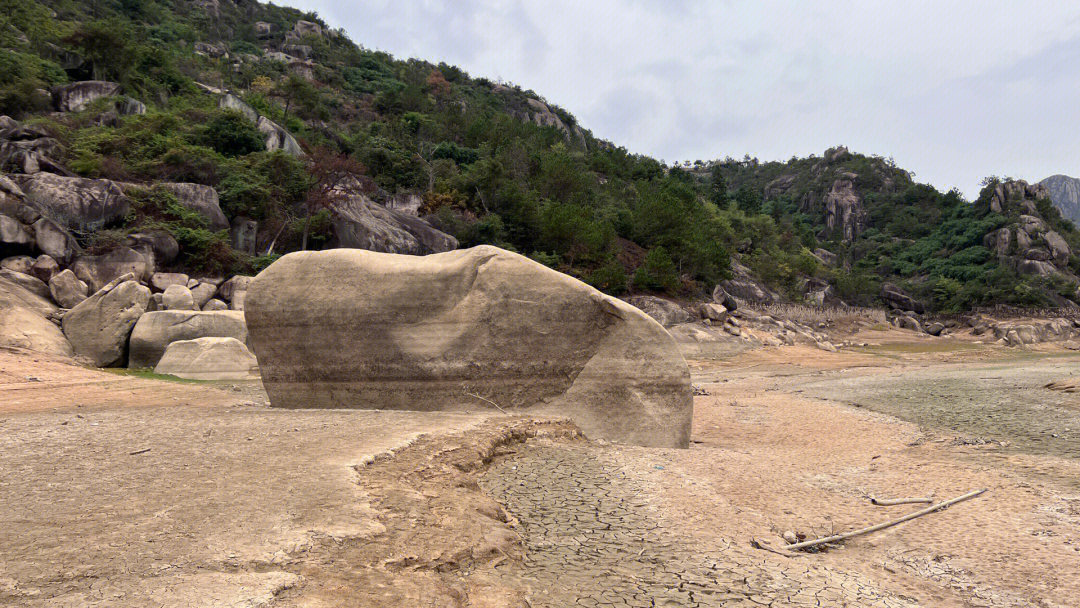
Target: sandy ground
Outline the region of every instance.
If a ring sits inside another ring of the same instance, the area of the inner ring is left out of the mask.
[[[710,394],[696,397],[693,443],[689,450],[655,450],[586,442],[565,422],[528,420],[482,412],[451,414],[345,411],[281,411],[268,408],[257,385],[181,383],[110,375],[12,351],[0,355],[0,605],[25,606],[630,606],[1077,606],[1080,584],[1080,455],[1072,449],[1080,426],[1080,395],[1045,385],[1080,377],[1080,356],[1047,348],[1019,351],[961,341],[908,339],[880,331],[870,346],[829,353],[808,347],[769,348],[689,361],[697,384]],[[821,552],[788,557],[750,546],[753,538],[779,548],[784,530],[811,537],[875,524],[920,507],[873,507],[868,497],[930,496],[943,500],[981,487],[988,493],[938,513]]]

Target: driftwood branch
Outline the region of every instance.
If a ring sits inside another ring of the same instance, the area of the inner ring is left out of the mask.
[[[498,404],[491,400],[474,393],[465,392],[466,395],[479,399],[486,402],[494,407],[503,413],[509,415],[509,413],[498,405]]]
[[[887,499],[880,499],[872,497],[871,496],[870,501],[873,505],[880,506],[890,506],[906,504],[920,504],[918,503],[932,504],[934,500],[930,497],[922,498],[909,498]]]
[[[827,543],[833,543],[885,529],[946,508],[952,505],[978,496],[988,490],[983,488],[937,504],[890,521],[851,532],[788,545],[782,548],[790,551],[803,549]]]

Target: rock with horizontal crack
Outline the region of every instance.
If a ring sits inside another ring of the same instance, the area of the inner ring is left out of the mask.
[[[422,257],[343,249],[287,254],[258,275],[248,289],[245,315],[271,405],[288,408],[363,408],[409,410],[484,410],[568,416],[593,438],[657,447],[688,447],[693,407],[689,371],[675,343],[662,326],[638,309],[520,255],[487,245]]]

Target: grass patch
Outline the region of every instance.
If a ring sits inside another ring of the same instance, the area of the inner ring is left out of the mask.
[[[192,384],[204,384],[214,382],[209,380],[188,379],[166,374],[159,374],[148,368],[129,369],[127,368],[105,368],[101,371],[105,371],[120,376],[134,377],[153,380]]]

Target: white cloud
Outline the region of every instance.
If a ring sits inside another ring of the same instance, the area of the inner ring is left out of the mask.
[[[1080,174],[1080,142],[1076,107],[1080,107],[1080,5],[1074,3],[981,1],[885,2],[692,2],[613,0],[532,2],[391,0],[345,3],[328,0],[291,0],[290,5],[317,12],[333,26],[342,26],[356,43],[404,56],[456,64],[475,76],[504,79],[534,90],[572,112],[598,136],[667,161],[749,155],[771,160],[822,152],[826,147],[842,143],[857,151],[891,156],[922,179],[944,189],[956,186],[972,196],[982,176],[993,173],[1036,179],[1058,172]]]

